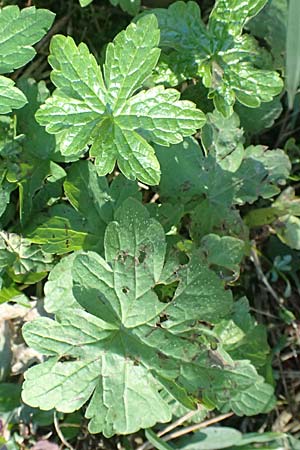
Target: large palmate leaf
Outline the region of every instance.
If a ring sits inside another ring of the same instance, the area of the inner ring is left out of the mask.
[[[159,40],[159,33],[156,18],[152,15],[141,19],[137,24],[131,24],[108,45],[103,73],[85,44],[81,44],[77,47],[71,37],[55,36],[52,40],[49,61],[53,69],[51,77],[57,88],[52,97],[41,107],[36,116],[39,123],[45,126],[47,131],[58,136],[61,152],[65,155],[72,153],[79,153],[90,145],[90,155],[95,158],[98,174],[103,175],[112,172],[117,161],[120,169],[127,178],[133,179],[137,178],[149,184],[158,184],[160,176],[160,169],[153,148],[148,141],[155,142],[164,146],[182,141],[183,137],[192,134],[204,124],[204,114],[195,108],[194,103],[179,100],[180,94],[177,90],[165,88],[161,86],[136,93],[156,65],[160,52],[157,47]]]
[[[236,99],[243,104],[250,107],[257,107],[263,102],[268,102],[282,90],[282,82],[276,72],[257,69],[255,65],[255,58],[257,54],[257,49],[252,39],[242,33],[245,23],[264,6],[267,0],[248,0],[244,2],[237,0],[217,0],[209,18],[207,28],[202,21],[198,5],[194,2],[185,3],[181,1],[174,3],[167,9],[160,8],[150,11],[156,15],[161,33],[160,45],[164,52],[161,62],[162,72],[160,78],[162,83],[164,76],[166,82],[172,85],[177,84],[187,78],[201,77],[204,84],[209,90],[209,98],[213,98],[215,106],[225,116],[230,115]]]
[[[102,432],[108,437],[116,433],[128,434],[171,419],[173,407],[166,399],[165,390],[177,402],[189,409],[194,409],[197,397],[202,398],[225,412],[232,408],[237,414],[254,414],[258,411],[265,411],[272,406],[272,390],[257,373],[254,367],[247,360],[235,361],[223,350],[221,340],[216,350],[211,350],[210,340],[213,325],[230,316],[232,305],[232,297],[216,274],[208,268],[200,252],[195,252],[187,265],[177,267],[176,275],[178,286],[173,300],[168,303],[161,302],[156,294],[154,287],[159,284],[165,262],[166,244],[164,230],[160,224],[150,217],[146,209],[136,200],[129,198],[115,214],[116,220],[108,225],[105,235],[105,259],[93,252],[82,253],[67,258],[72,270],[68,275],[64,291],[56,290],[57,296],[64,294],[72,308],[62,306],[62,302],[48,304],[52,311],[57,311],[56,319],[40,318],[25,325],[23,329],[24,338],[28,344],[48,357],[47,361],[28,370],[25,375],[23,399],[26,403],[46,410],[54,408],[66,412],[75,411],[91,398],[85,416],[90,419],[89,430],[94,433]],[[47,296],[56,284],[61,285],[62,280],[56,270],[47,289]]]
[[[21,10],[15,5],[0,8],[0,74],[8,73],[26,64],[35,56],[36,52],[32,46],[41,39],[51,26],[54,19],[54,14],[47,10],[43,9],[37,9],[34,7],[25,8]],[[0,75],[0,114],[5,114],[22,107],[27,101],[23,93],[15,87],[13,81]]]

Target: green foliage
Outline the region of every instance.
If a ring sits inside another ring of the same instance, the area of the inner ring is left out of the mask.
[[[247,1],[242,3],[236,0],[217,0],[215,6],[211,12],[207,26],[202,22],[198,5],[194,2],[185,3],[181,1],[174,3],[167,9],[156,9],[149,11],[156,15],[161,32],[160,45],[164,51],[161,62],[162,73],[159,66],[160,83],[163,79],[167,84],[175,85],[188,78],[201,77],[205,87],[209,89],[208,98],[212,98],[216,109],[220,111],[225,117],[232,114],[234,104],[236,100],[249,107],[254,108],[260,106],[261,102],[268,102],[282,90],[282,83],[277,73],[273,71],[259,69],[255,67],[255,58],[259,48],[256,43],[246,35],[242,33],[243,28],[249,19],[256,14],[265,5],[266,0]]]
[[[54,19],[54,14],[47,10],[32,7],[21,10],[16,6],[13,5],[0,9],[0,74],[6,74],[25,65],[37,54],[32,46],[41,39],[51,26]],[[18,109],[25,105],[27,101],[23,93],[15,87],[13,81],[0,75],[0,94],[1,98],[0,109],[0,114],[6,114],[12,111],[12,109]]]
[[[233,428],[225,427],[214,427],[212,426],[195,433],[192,437],[188,439],[184,438],[180,439],[176,447],[181,450],[217,450],[226,448],[235,449],[240,449],[249,450],[259,448],[267,450],[283,448],[276,445],[276,444],[280,445],[284,442],[285,434],[283,433],[270,432],[262,433],[247,433],[243,434],[239,431]],[[266,444],[262,447],[258,447],[254,444]],[[265,445],[270,445],[270,447]]]
[[[25,308],[25,316],[0,319],[0,382],[1,448],[36,448],[56,442],[36,441],[54,426],[75,449],[88,421],[88,431],[112,439],[107,446],[132,450],[138,440],[122,436],[143,430],[151,445],[159,449],[278,448],[287,444],[296,449],[299,444],[291,436],[273,433],[244,433],[229,427],[209,427],[168,444],[161,424],[182,417],[199,424],[211,412],[253,416],[270,412],[275,405],[272,357],[282,344],[270,349],[267,331],[287,324],[294,330],[296,317],[290,304],[281,304],[282,297],[292,299],[300,292],[299,265],[300,236],[299,177],[299,148],[289,141],[283,149],[277,148],[297,122],[297,100],[294,114],[274,123],[286,106],[281,96],[282,82],[276,70],[284,72],[285,40],[288,36],[286,81],[290,109],[295,98],[298,59],[291,47],[298,30],[286,29],[287,0],[218,0],[201,2],[201,15],[198,3],[177,1],[166,8],[160,3],[144,2],[142,15],[140,0],[113,0],[95,3],[85,10],[92,0],[53,2],[58,21],[47,37],[34,48],[50,28],[55,14],[35,7],[18,8],[13,0],[2,0],[0,12],[0,305],[4,312]],[[268,302],[266,320],[275,316],[269,327],[257,322],[250,312],[260,304],[261,279],[268,289],[278,302]],[[100,14],[113,38],[112,43],[98,24]],[[99,446],[99,437],[89,436],[86,445]],[[278,407],[279,413],[285,405],[283,394]],[[21,71],[37,54],[39,59]],[[259,277],[250,269],[253,260]],[[238,416],[232,422],[238,429]],[[136,16],[126,28],[131,16]]]
[[[123,11],[127,12],[133,16],[137,14],[140,8],[140,4],[141,4],[140,0],[110,0],[110,3],[114,6],[120,6]],[[87,6],[92,3],[93,0],[79,0],[81,6],[83,7]]]
[[[273,57],[273,64],[276,69],[283,69],[285,64],[284,57],[286,41],[288,7],[288,0],[272,0],[267,2],[265,6],[258,15],[254,17],[247,23],[246,28],[256,37],[260,39],[264,39],[267,43],[271,50],[271,53]]]
[[[23,330],[25,340],[32,347],[50,357],[46,362],[27,370],[22,399],[31,405],[46,409],[56,408],[64,412],[71,412],[82,406],[93,395],[86,412],[87,418],[91,419],[89,426],[91,433],[103,432],[107,437],[117,433],[131,433],[139,429],[153,426],[157,421],[164,422],[171,419],[171,408],[159,393],[165,388],[177,402],[192,408],[196,397],[202,389],[203,398],[225,411],[231,408],[238,414],[253,414],[257,411],[267,410],[272,405],[272,387],[265,384],[252,365],[246,360],[234,360],[224,351],[220,340],[220,359],[212,358],[209,341],[200,337],[189,343],[188,337],[201,332],[196,320],[210,321],[215,324],[229,315],[232,307],[232,298],[229,291],[225,291],[220,280],[205,264],[200,254],[195,252],[188,264],[177,269],[178,286],[173,299],[170,303],[161,303],[153,290],[154,284],[159,284],[165,260],[165,238],[163,229],[136,200],[128,199],[116,213],[116,221],[110,222],[105,234],[105,260],[95,253],[80,253],[68,264],[72,266],[69,282],[64,287],[65,293],[71,300],[69,307],[57,308],[56,320],[41,318],[27,324]],[[62,282],[57,272],[51,278],[51,296]],[[135,413],[140,407],[144,412],[143,416]],[[168,317],[165,322],[160,319],[164,316]]]
[[[295,98],[296,93],[300,83],[300,57],[299,59],[300,51],[300,33],[298,25],[300,16],[300,3],[296,0],[290,0],[288,8],[288,22],[287,26],[286,47],[286,88],[288,96],[289,109],[293,109]]]
[[[90,54],[86,45],[81,44],[77,47],[71,37],[55,36],[52,41],[49,62],[53,68],[52,79],[57,88],[54,94],[39,110],[36,117],[40,124],[45,125],[48,132],[58,136],[62,154],[81,153],[91,143],[90,156],[94,158],[98,174],[105,175],[114,171],[116,160],[123,174],[130,179],[138,179],[149,184],[158,184],[160,176],[160,168],[153,149],[148,140],[166,146],[182,141],[183,137],[192,134],[204,124],[204,114],[196,109],[194,103],[179,100],[180,95],[178,91],[160,86],[133,95],[141,86],[156,65],[160,52],[157,47],[159,40],[159,32],[154,15],[140,19],[137,25],[132,24],[118,35],[107,47],[103,78],[101,70],[94,57]]]

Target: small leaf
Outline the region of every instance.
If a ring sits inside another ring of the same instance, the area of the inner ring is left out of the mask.
[[[245,106],[237,102],[235,106],[235,111],[238,115],[241,123],[241,127],[244,129],[245,133],[252,135],[258,135],[264,130],[268,128],[272,127],[275,121],[280,115],[283,109],[279,96],[273,98],[272,102],[263,103],[257,108],[253,109]]]
[[[245,251],[245,243],[241,240],[233,237],[227,236],[220,237],[216,235],[212,234],[208,234],[202,238],[201,242],[201,246],[205,252],[208,263],[211,264],[227,268],[235,273],[239,273],[239,267]]]
[[[212,154],[222,169],[232,172],[235,172],[240,166],[244,156],[244,149],[243,144],[244,140],[243,135],[243,131],[240,127],[240,123],[238,115],[234,113],[231,117],[226,118],[216,110],[212,113],[207,113],[208,120],[202,130],[201,139],[202,144],[207,153]]]

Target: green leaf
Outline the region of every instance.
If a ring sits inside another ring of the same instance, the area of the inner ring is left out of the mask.
[[[96,236],[87,222],[86,218],[81,214],[68,205],[62,204],[58,204],[50,208],[47,213],[41,213],[36,215],[24,230],[24,234],[30,242],[41,245],[44,252],[58,254],[62,254],[83,249],[97,249],[101,250],[103,246],[103,241],[104,229],[98,228]]]
[[[64,186],[65,193],[72,206],[84,216],[89,223],[91,228],[97,230],[100,226],[104,226],[113,219],[115,210],[119,207],[126,198],[133,197],[140,199],[140,195],[137,184],[125,178],[121,175],[115,178],[109,186],[106,178],[98,175],[95,167],[90,161],[78,161],[72,165],[68,173]]]
[[[21,10],[16,5],[11,5],[0,9],[0,74],[8,73],[27,64],[35,56],[36,52],[32,46],[41,39],[51,26],[54,19],[54,14],[47,10],[43,9],[37,9],[34,7],[25,8]],[[12,110],[22,108],[27,102],[26,97],[18,88],[14,87],[14,83],[11,79],[0,76],[0,114],[6,114],[12,112]]]
[[[173,448],[156,435],[151,429],[147,429],[146,431],[145,429],[145,435],[149,442],[153,445],[155,449],[160,450],[172,450]]]
[[[40,40],[46,33],[51,26],[53,22],[55,15],[47,9],[37,9],[34,7],[25,8],[21,10],[16,5],[11,5],[0,9],[0,74],[8,73],[27,64],[35,56],[36,52],[32,46]]]
[[[188,322],[195,320],[203,320],[209,322],[217,322],[230,311],[232,300],[231,292],[225,290],[225,287],[220,283],[217,275],[205,265],[204,259],[201,254],[194,253],[188,265],[178,270],[178,275],[180,282],[175,294],[173,303],[169,306],[167,314],[169,318],[165,325],[169,328]],[[201,299],[199,302],[199,295]]]
[[[223,320],[216,325],[215,332],[217,336],[224,344],[224,348],[230,355],[234,359],[244,358],[249,359],[254,366],[260,370],[268,364],[268,357],[270,353],[270,349],[268,343],[266,329],[261,325],[257,325],[249,313],[249,304],[246,298],[243,298],[234,303],[232,320]]]
[[[251,135],[255,135],[259,134],[264,130],[268,128],[272,127],[275,121],[280,115],[283,109],[281,102],[279,97],[277,96],[270,102],[266,103],[262,103],[259,107],[254,109],[245,106],[237,102],[235,106],[235,111],[238,115],[241,123],[241,127],[243,128],[245,132]]]
[[[14,82],[10,79],[2,76],[0,76],[0,114],[5,114],[10,113],[14,109],[22,108],[27,102],[26,98],[22,92],[14,86]]]
[[[110,3],[115,6],[119,5],[122,10],[129,13],[129,14],[133,15],[133,16],[137,14],[140,8],[141,2],[141,0],[110,0]]]
[[[77,47],[71,37],[55,36],[52,40],[49,61],[53,69],[51,78],[57,89],[36,114],[37,120],[50,134],[56,134],[59,140],[61,152],[65,155],[72,153],[80,153],[90,145],[90,155],[95,158],[95,163],[99,175],[105,175],[113,171],[117,160],[120,169],[127,178],[133,179],[137,178],[148,184],[158,184],[160,175],[159,165],[152,146],[147,141],[152,141],[165,146],[182,141],[183,137],[193,134],[203,125],[205,118],[202,112],[195,109],[194,103],[179,100],[180,95],[178,91],[160,86],[136,93],[156,65],[160,52],[158,48],[159,34],[155,17],[151,15],[142,19],[136,24],[129,25],[126,30],[119,33],[112,43],[107,46],[105,63],[103,69],[104,79],[100,68],[84,43]]]
[[[239,204],[247,202],[252,203],[260,196],[264,198],[269,198],[280,192],[279,186],[284,185],[291,169],[291,163],[288,157],[283,150],[278,149],[272,150],[267,150],[264,146],[259,145],[255,146],[249,146],[245,151],[245,158],[240,168],[234,175],[242,181],[235,195],[234,199],[235,203]]]
[[[0,383],[0,412],[3,413],[7,413],[11,412],[20,405],[20,403],[21,385],[19,385],[15,383]]]
[[[20,211],[20,221],[23,227],[27,224],[34,210],[35,204],[35,194],[42,195],[42,190],[49,190],[49,184],[60,181],[57,185],[58,189],[57,196],[59,199],[62,189],[62,183],[66,173],[59,165],[49,160],[38,161],[37,159],[29,157],[27,160],[25,153],[23,156],[25,160],[20,162],[18,169],[20,172],[18,175],[18,179],[17,183],[19,187]]]
[[[265,6],[258,15],[249,21],[246,27],[252,34],[260,39],[264,39],[270,48],[274,61],[274,68],[282,70],[284,67],[284,59],[286,40],[287,26],[288,4],[287,0],[273,0],[267,2]]]
[[[38,245],[31,245],[30,241],[16,234],[0,231],[0,267],[3,268],[9,267],[13,270],[15,274],[26,274],[33,271],[36,272],[42,272],[49,271],[52,266],[52,256],[44,253]]]
[[[171,419],[172,407],[161,393],[166,391],[178,402],[190,407],[194,406],[194,400],[199,395],[222,410],[232,409],[239,414],[254,414],[259,410],[266,410],[271,406],[272,388],[266,384],[248,361],[234,361],[219,347],[224,363],[220,364],[211,355],[209,339],[203,338],[204,325],[198,325],[201,320],[210,320],[212,325],[229,314],[232,306],[232,297],[214,273],[209,270],[199,256],[193,255],[191,262],[178,269],[178,287],[173,300],[168,303],[160,302],[153,288],[159,284],[165,262],[165,234],[161,225],[150,217],[146,209],[134,199],[127,199],[115,215],[115,221],[108,225],[105,235],[105,259],[93,252],[80,253],[68,261],[72,268],[72,294],[82,309],[65,307],[58,310],[55,320],[43,317],[25,324],[23,334],[27,344],[48,357],[47,361],[33,367],[26,372],[22,399],[31,406],[47,409],[56,408],[64,412],[71,412],[78,409],[90,399],[85,416],[90,419],[89,430],[93,433],[103,432],[108,438],[116,433],[127,434]],[[64,295],[70,299],[71,281],[68,274]],[[168,328],[172,320],[184,330]],[[58,278],[57,272],[51,281],[55,283]],[[206,335],[211,336],[208,328]]]
[[[120,7],[123,11],[127,12],[133,16],[137,14],[140,8],[140,0],[110,0],[110,3],[114,6],[120,6]],[[79,0],[81,6],[84,7],[90,4],[93,0]]]
[[[87,6],[91,3],[92,3],[93,0],[79,0],[81,6],[83,7]]]
[[[223,427],[215,427],[211,426],[213,427],[204,428],[194,434],[188,438],[183,438],[176,444],[176,448],[183,450],[215,450],[232,447],[240,443],[243,434],[236,429],[222,426]]]
[[[212,154],[222,169],[232,172],[236,172],[242,162],[244,155],[244,149],[243,144],[244,140],[243,135],[243,131],[240,127],[240,121],[238,115],[234,113],[231,117],[226,118],[216,110],[212,113],[207,113],[207,122],[202,130],[201,139],[202,144],[207,153]]]
[[[226,237],[228,235],[247,242],[249,239],[249,233],[246,225],[242,219],[238,210],[235,209],[226,205],[223,206],[219,204],[216,206],[214,202],[209,199],[200,202],[191,212],[191,216],[190,231],[191,237],[196,245],[201,245],[202,238],[211,233]],[[227,262],[229,261],[227,254]]]
[[[220,237],[214,234],[207,234],[201,241],[201,248],[205,251],[207,260],[210,265],[215,265],[226,268],[238,274],[239,272],[239,267],[245,251],[245,243],[241,240],[233,237],[227,236]]]
[[[224,29],[225,28],[229,35],[235,37],[239,37],[243,28],[244,28],[246,22],[252,17],[258,14],[258,13],[264,6],[267,2],[267,0],[256,0],[246,1],[243,5],[237,0],[217,0],[214,8],[210,16],[209,29],[219,36],[223,37]]]
[[[291,166],[290,160],[282,149],[268,150],[263,146],[250,146],[244,152],[244,157],[240,166],[234,173],[222,168],[213,155],[204,156],[201,149],[195,140],[188,138],[183,143],[175,145],[168,149],[156,146],[156,150],[162,169],[162,179],[160,185],[160,191],[162,199],[174,203],[182,202],[187,203],[194,199],[206,200],[222,211],[234,204],[253,203],[258,197],[269,198],[280,192],[278,185],[283,185],[290,172]]]
[[[54,267],[51,271],[44,287],[45,298],[44,302],[46,311],[50,313],[55,313],[66,308],[81,308],[79,304],[76,300],[72,292],[73,282],[72,272],[74,260],[79,252],[75,252],[62,258]]]
[[[38,124],[35,118],[35,114],[41,104],[44,103],[50,94],[44,81],[36,82],[33,78],[27,79],[20,79],[17,83],[18,88],[23,92],[28,100],[28,104],[23,108],[16,112],[17,120],[17,131],[24,134],[25,138],[22,142],[23,151],[35,158],[42,160],[50,160],[58,162],[69,162],[77,159],[78,155],[72,155],[64,156],[60,153],[58,144],[56,142],[55,136],[48,134],[42,126]]]
[[[207,28],[202,21],[199,8],[195,2],[174,2],[167,10],[162,8],[151,10],[151,14],[156,15],[161,33],[160,45],[166,54],[172,51],[169,70],[177,75],[177,82],[181,79],[183,74],[187,78],[201,77],[204,85],[209,89],[209,98],[213,99],[215,108],[225,116],[230,116],[233,111],[233,106],[236,100],[245,105],[252,108],[260,106],[261,102],[270,102],[273,97],[281,92],[283,84],[276,72],[256,68],[255,59],[257,52],[250,37],[242,34],[244,24],[264,6],[267,0],[248,0],[242,4],[236,0],[217,0],[209,18]],[[165,66],[164,71],[169,82],[168,63],[164,58]]]
[[[285,215],[287,216],[280,217],[278,221],[274,225],[275,230],[280,240],[293,249],[300,250],[300,218],[292,215]]]
[[[300,83],[300,57],[299,59],[300,51],[300,31],[298,26],[300,17],[300,3],[296,0],[289,0],[288,11],[287,33],[286,40],[286,65],[285,69],[286,73],[286,88],[288,96],[288,101],[289,109],[292,110],[293,108],[296,93]]]

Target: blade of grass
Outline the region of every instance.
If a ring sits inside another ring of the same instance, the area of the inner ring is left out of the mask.
[[[293,108],[296,93],[300,83],[300,13],[300,0],[289,0],[288,19],[287,27],[286,50],[286,88],[288,96],[288,106],[291,111]]]

